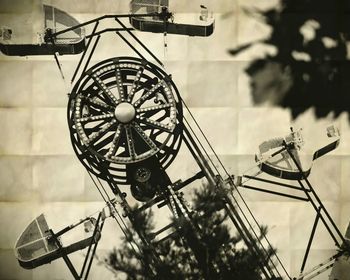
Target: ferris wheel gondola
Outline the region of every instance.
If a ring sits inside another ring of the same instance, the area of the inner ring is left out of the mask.
[[[308,177],[311,173],[312,165],[314,161],[337,148],[340,142],[340,137],[339,130],[333,126],[327,128],[327,138],[326,143],[323,147],[319,148],[311,154],[303,157],[301,156],[304,144],[304,140],[301,131],[293,131],[285,137],[274,138],[263,142],[259,146],[259,152],[256,156],[255,159],[261,171],[278,178],[290,180],[301,180]],[[290,153],[294,156],[294,160],[290,154]],[[287,150],[287,145],[289,149],[289,153]]]

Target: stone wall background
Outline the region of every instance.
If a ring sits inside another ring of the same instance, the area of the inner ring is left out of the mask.
[[[273,50],[260,45],[236,57],[227,54],[229,48],[266,36],[270,31],[267,27],[242,13],[242,5],[264,8],[278,4],[275,0],[254,1],[240,0],[221,0],[217,1],[203,1],[212,10],[216,20],[214,34],[207,38],[202,38],[167,35],[168,46],[165,54],[162,34],[137,33],[138,37],[164,62],[166,71],[171,74],[182,96],[190,107],[201,126],[228,169],[233,174],[239,174],[253,164],[255,151],[261,142],[272,137],[288,134],[290,126],[303,127],[306,139],[315,144],[314,136],[331,123],[337,124],[342,133],[342,143],[338,149],[315,163],[310,178],[324,203],[342,232],[347,228],[350,214],[350,193],[348,185],[350,181],[350,132],[347,114],[343,114],[334,122],[330,116],[318,121],[314,117],[311,109],[294,121],[287,110],[264,106],[254,107],[250,97],[249,79],[244,71],[245,66],[253,59]],[[53,57],[8,57],[0,55],[0,225],[0,279],[72,279],[62,259],[31,271],[20,268],[14,255],[13,248],[17,237],[33,218],[44,211],[51,227],[58,229],[102,208],[103,203],[87,174],[75,155],[71,146],[66,118],[67,86],[62,80]],[[260,222],[269,226],[270,241],[278,248],[279,255],[292,275],[297,275],[314,217],[314,213],[309,205],[284,198],[246,191],[245,196]],[[81,22],[106,14],[128,12],[128,0],[70,1],[45,1],[65,11]],[[25,35],[35,24],[38,1],[8,1],[0,0],[0,24],[10,19]],[[108,35],[101,40],[100,46],[91,64],[112,56],[134,55],[116,36]],[[317,234],[310,255],[310,265],[323,261],[334,252],[334,244],[322,228]],[[115,223],[107,222],[97,253],[101,256],[117,245],[119,233]],[[186,1],[176,1],[175,11],[190,18],[198,9],[199,4]],[[185,154],[180,154],[178,160],[182,163],[170,169],[174,177],[192,171]],[[68,81],[78,60],[76,56],[59,57]],[[113,274],[96,262],[91,272],[91,279],[113,279]],[[79,252],[71,256],[73,261],[79,263],[83,258],[83,253]],[[329,271],[315,279],[328,279]]]

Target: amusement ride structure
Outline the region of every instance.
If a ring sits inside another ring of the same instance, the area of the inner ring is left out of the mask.
[[[214,279],[225,266],[223,257],[222,263],[208,262],[201,241],[200,227],[192,220],[193,210],[188,207],[187,198],[181,192],[186,188],[191,188],[194,181],[203,180],[215,189],[222,202],[222,208],[216,211],[224,211],[228,216],[232,225],[244,241],[245,245],[258,261],[262,279],[311,279],[333,266],[336,260],[350,251],[349,241],[343,236],[317,194],[308,178],[313,161],[336,148],[339,143],[339,132],[334,126],[327,129],[328,143],[315,152],[308,166],[303,163],[300,156],[304,142],[301,132],[292,130],[286,137],[275,138],[262,143],[256,156],[255,173],[250,170],[240,176],[229,174],[202,131],[162,63],[135,34],[135,30],[158,33],[194,36],[210,36],[214,30],[214,20],[209,16],[206,8],[202,7],[201,22],[196,24],[176,23],[169,9],[169,1],[131,1],[131,14],[107,15],[80,24],[62,11],[50,6],[44,6],[46,30],[41,44],[8,44],[2,40],[1,51],[7,55],[53,55],[63,76],[57,55],[81,55],[71,80],[73,85],[69,97],[67,115],[72,145],[76,155],[87,171],[107,206],[95,217],[88,217],[57,232],[50,229],[43,214],[34,219],[21,235],[15,246],[16,255],[22,267],[30,269],[46,264],[58,258],[63,258],[75,279],[87,279],[102,232],[105,219],[115,219],[123,233],[130,232],[126,220],[137,234],[133,238],[131,246],[142,255],[143,248],[147,248],[148,259],[145,274],[145,279],[162,279],[158,270],[162,262],[162,258],[157,251],[157,244],[171,238],[176,234],[181,236],[201,270],[198,277],[202,279]],[[241,193],[241,189],[250,189],[309,203],[315,211],[315,219],[298,276],[291,276],[285,268],[276,253],[270,254],[272,247],[266,236],[259,238],[260,226]],[[315,232],[320,224],[324,225],[337,248],[337,253],[324,262],[308,271],[305,269]],[[90,65],[91,59],[98,48],[100,37],[112,33],[135,52],[135,57],[110,57],[94,65]],[[163,207],[170,209],[175,221],[157,230],[149,237],[135,223],[135,215],[153,207],[162,211]],[[173,183],[167,172],[168,167],[174,162],[179,151],[183,146],[196,163],[198,172]],[[90,236],[69,245],[62,244],[60,237],[78,226],[84,226]],[[86,259],[79,273],[67,255],[87,247]],[[129,189],[133,198],[140,202],[139,209],[133,209],[124,189]],[[116,26],[99,30],[100,23],[106,20],[113,20]],[[182,226],[183,221],[192,229],[192,234],[183,235]],[[87,26],[92,26],[92,32],[85,35],[82,29]],[[9,29],[1,31],[11,37],[13,31]],[[259,182],[260,186],[253,186],[251,182]],[[277,186],[278,190],[272,190],[269,186]],[[284,190],[292,190],[292,195]],[[108,191],[112,191],[112,198]]]

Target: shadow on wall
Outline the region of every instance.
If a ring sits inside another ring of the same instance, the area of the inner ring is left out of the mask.
[[[263,43],[274,47],[278,50],[274,56],[267,55],[263,58],[252,61],[246,70],[251,79],[251,92],[254,103],[259,104],[267,102],[273,105],[290,108],[293,119],[313,106],[317,118],[325,117],[332,112],[335,119],[343,112],[350,112],[350,0],[280,0],[280,6],[264,11],[253,9],[243,9],[249,15],[263,21],[273,29],[268,38],[237,47],[229,51],[232,55],[236,55],[254,45]]]

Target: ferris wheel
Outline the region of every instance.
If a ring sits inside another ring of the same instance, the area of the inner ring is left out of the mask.
[[[123,232],[128,230],[124,220],[129,220],[137,235],[131,242],[141,243],[149,249],[150,258],[147,271],[149,279],[157,279],[157,269],[162,260],[157,251],[158,235],[169,229],[173,231],[165,238],[171,238],[175,232],[187,239],[188,249],[201,269],[200,279],[212,279],[220,273],[220,264],[204,260],[202,247],[194,245],[201,241],[201,234],[181,193],[182,188],[190,188],[193,181],[204,180],[215,188],[222,201],[222,208],[217,210],[226,212],[232,225],[242,237],[246,245],[258,261],[262,279],[311,279],[333,266],[335,261],[350,251],[349,241],[341,233],[308,178],[314,161],[337,148],[341,137],[336,127],[329,127],[327,131],[329,138],[326,145],[315,150],[310,165],[305,165],[300,158],[303,142],[302,132],[292,130],[287,136],[274,138],[261,143],[255,158],[255,173],[248,172],[238,175],[229,174],[214,150],[177,88],[171,75],[167,73],[162,63],[133,32],[137,31],[195,36],[210,36],[214,30],[214,20],[209,18],[205,6],[201,12],[201,24],[175,23],[167,1],[131,1],[131,14],[107,15],[82,23],[77,22],[60,30],[47,29],[44,35],[44,44],[21,47],[1,43],[2,51],[8,55],[53,55],[64,78],[57,54],[82,54],[72,77],[72,84],[67,107],[67,120],[72,146],[77,157],[95,184],[107,206],[96,215],[85,218],[55,233],[50,228],[43,214],[33,220],[18,239],[15,250],[21,267],[32,269],[62,257],[75,279],[87,279],[93,260],[95,251],[101,237],[104,223],[107,218],[115,219]],[[265,192],[271,195],[279,195],[309,203],[315,211],[315,220],[298,276],[291,276],[276,253],[270,255],[266,252],[273,248],[265,235],[260,241],[256,239],[260,226],[242,194],[243,189]],[[130,190],[132,198],[142,203],[136,212],[142,212],[156,205],[161,210],[166,205],[177,221],[185,221],[192,230],[190,235],[184,236],[180,223],[172,223],[156,231],[151,237],[144,234],[135,223],[135,214],[125,190]],[[323,224],[338,249],[337,253],[305,273],[305,269],[315,232],[319,223]],[[91,66],[91,60],[98,48],[101,36],[112,33],[134,51],[135,56],[119,56],[109,57]],[[183,146],[196,163],[199,171],[174,183],[166,170],[177,160],[178,153]],[[90,235],[67,246],[59,238],[74,228],[83,226]],[[84,248],[89,248],[84,264],[79,274],[67,255]],[[99,23],[111,18],[116,26],[99,30]],[[269,189],[270,185],[293,189],[295,194],[286,194],[283,190],[273,191]],[[77,37],[72,40],[63,40],[61,36],[73,31]],[[93,26],[92,31],[83,37],[82,27]],[[247,183],[256,182],[265,183],[267,187],[256,187]],[[110,197],[101,180],[109,187],[115,197]],[[294,181],[296,185],[287,183],[283,180]],[[140,245],[137,250],[144,254]],[[55,10],[46,8],[50,12]]]

